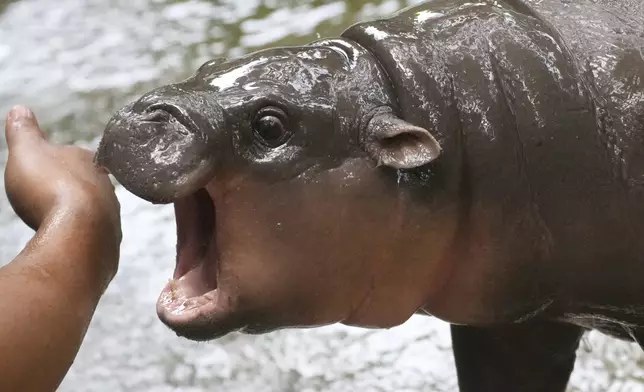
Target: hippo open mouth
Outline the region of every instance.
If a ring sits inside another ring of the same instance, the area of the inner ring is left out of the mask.
[[[181,330],[184,335],[193,335],[192,330],[197,330],[202,323],[211,318],[212,314],[218,311],[219,298],[218,283],[218,275],[219,259],[217,247],[215,226],[216,216],[216,211],[214,202],[207,190],[202,188],[191,195],[174,201],[177,231],[177,259],[173,279],[169,281],[161,293],[157,303],[157,312],[162,321],[176,331]]]
[[[221,120],[220,110],[216,104],[210,105],[192,94],[185,94],[178,88],[168,87],[162,91],[156,91],[118,111],[107,125],[96,155],[96,163],[105,168],[129,191],[149,202],[163,204],[174,203],[177,231],[177,260],[173,276],[162,291],[157,302],[157,312],[160,319],[177,334],[196,340],[207,340],[237,328],[227,296],[221,296],[220,258],[217,241],[215,197],[205,188],[214,176],[217,139],[212,131]],[[211,113],[208,118],[201,113]]]

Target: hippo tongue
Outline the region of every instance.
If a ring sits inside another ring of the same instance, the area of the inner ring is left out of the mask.
[[[216,286],[211,279],[208,279],[208,273],[203,262],[184,275],[176,279],[170,280],[166,285],[164,292],[168,291],[168,293],[173,297],[174,301],[195,299],[198,297],[209,294],[214,290],[216,290]]]
[[[157,303],[157,309],[166,315],[174,318],[174,323],[183,319],[187,321],[193,320],[195,317],[194,313],[199,312],[205,306],[215,307],[218,295],[218,290],[212,286],[212,281],[205,279],[209,274],[205,272],[205,264],[202,263],[178,279],[174,279],[170,280],[161,293]]]

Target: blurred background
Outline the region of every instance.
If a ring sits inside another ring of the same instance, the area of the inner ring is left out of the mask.
[[[419,0],[370,0],[343,1],[319,0],[0,0],[0,114],[3,118],[13,104],[26,104],[35,111],[44,129],[55,141],[94,146],[112,112],[154,87],[189,77],[205,60],[221,56],[233,57],[268,46],[302,44],[316,39],[340,34],[346,27],[357,22],[386,16]],[[172,206],[152,206],[117,188],[122,207],[124,237],[120,270],[100,305],[76,361],[60,390],[65,392],[178,391],[300,392],[329,391],[453,391],[457,389],[447,324],[428,317],[415,316],[404,325],[390,330],[365,330],[337,325],[305,330],[286,330],[260,336],[230,335],[214,342],[196,343],[181,339],[162,326],[155,313],[155,300],[174,267],[175,231]],[[591,333],[584,338],[569,391],[644,392],[644,356],[638,347]],[[12,260],[33,233],[15,217],[2,190],[0,197],[0,265]],[[0,166],[7,160],[4,137],[0,143]]]

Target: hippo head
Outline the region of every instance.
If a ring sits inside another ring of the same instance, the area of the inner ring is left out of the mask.
[[[402,225],[409,224],[405,203],[396,180],[397,170],[425,166],[440,155],[440,145],[428,131],[396,116],[395,98],[385,72],[367,51],[349,40],[322,40],[306,46],[268,49],[233,60],[214,60],[202,65],[194,76],[180,83],[158,88],[117,113],[107,125],[96,158],[127,190],[153,203],[174,203],[177,227],[177,263],[174,277],[160,294],[157,309],[160,319],[178,334],[196,340],[212,339],[234,331],[260,333],[286,327],[316,326],[338,322],[369,327],[388,327],[402,323],[423,305],[427,293],[423,285],[431,271],[414,266],[423,261],[405,259],[405,250],[424,238],[403,239]]]

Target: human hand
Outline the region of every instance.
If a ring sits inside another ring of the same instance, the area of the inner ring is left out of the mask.
[[[119,248],[121,239],[120,206],[112,185],[106,172],[93,164],[93,153],[80,147],[54,145],[47,141],[34,115],[28,108],[16,107],[7,116],[5,133],[9,152],[5,173],[6,193],[13,209],[22,220],[33,229],[37,230],[47,222],[73,225],[75,232],[94,249],[92,256],[108,259],[107,265],[101,265],[108,275],[101,278],[111,280],[117,269]]]

